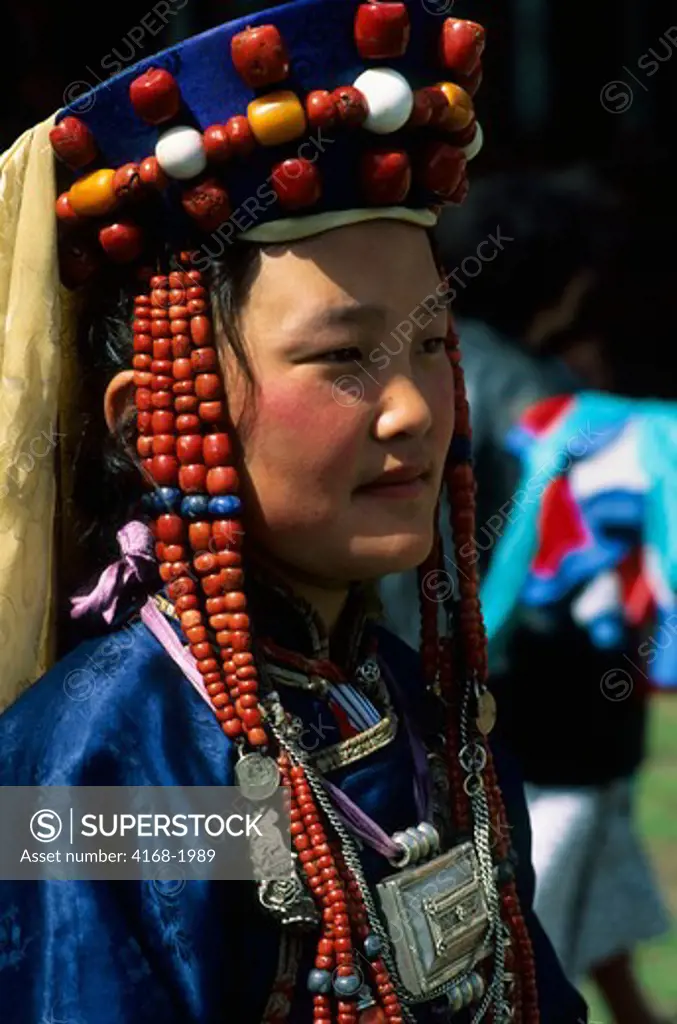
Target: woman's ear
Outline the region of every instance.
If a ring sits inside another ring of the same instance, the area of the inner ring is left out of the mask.
[[[118,433],[120,424],[126,412],[130,409],[134,402],[134,371],[128,370],[117,373],[107,386],[104,397],[104,416],[109,431],[113,434]]]

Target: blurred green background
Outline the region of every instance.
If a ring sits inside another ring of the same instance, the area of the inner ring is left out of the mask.
[[[638,826],[661,882],[663,891],[672,911],[675,921],[672,931],[662,940],[647,944],[639,951],[638,962],[641,979],[656,1006],[668,1017],[677,1020],[677,696],[668,695],[654,698],[650,726],[650,755],[641,778]],[[590,1006],[590,1019],[600,1024],[611,1024],[610,1015],[604,1004],[590,987],[585,986],[583,990]]]

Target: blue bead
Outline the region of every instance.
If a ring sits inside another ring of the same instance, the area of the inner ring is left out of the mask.
[[[240,515],[241,511],[241,502],[239,498],[235,496],[218,496],[210,499],[209,504],[209,514],[216,517],[232,518]]]
[[[463,1008],[464,1002],[462,994],[459,985],[454,985],[447,994],[448,1002],[453,1013],[458,1013]]]
[[[317,994],[328,994],[331,990],[332,981],[330,971],[314,968],[308,975],[307,986],[309,992]]]
[[[155,490],[154,495],[154,507],[157,512],[170,512],[175,510],[181,500],[182,495],[180,490],[176,488],[164,487],[160,487]]]
[[[345,976],[336,976],[333,980],[333,985],[336,995],[347,998],[357,995],[361,987],[362,982],[358,976],[353,974]]]
[[[462,999],[463,999],[464,1005],[468,1005],[474,1000],[474,987],[471,980],[469,978],[465,978],[460,982],[459,987]]]
[[[476,1002],[481,999],[485,991],[485,984],[483,978],[477,973],[475,972],[469,977],[473,987],[474,998]]]
[[[368,934],[364,940],[364,952],[367,959],[372,960],[376,959],[381,954],[382,948],[382,943],[379,937],[374,934]]]
[[[188,518],[195,520],[202,518],[207,514],[209,505],[209,498],[205,495],[190,495],[183,498],[181,505],[181,513]]]

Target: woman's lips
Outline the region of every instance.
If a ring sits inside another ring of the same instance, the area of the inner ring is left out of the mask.
[[[356,489],[356,494],[371,497],[397,499],[410,499],[418,497],[424,493],[429,485],[431,476],[429,470],[409,479],[404,479],[394,474],[392,481],[386,477],[378,479],[370,484],[364,485]]]

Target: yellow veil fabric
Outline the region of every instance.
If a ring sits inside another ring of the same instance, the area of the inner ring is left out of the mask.
[[[62,375],[73,345],[73,300],[59,283],[56,242],[54,158],[48,135],[53,122],[52,117],[24,133],[0,159],[0,711],[50,667],[54,648],[52,600],[54,569],[54,519],[56,498],[59,391],[63,384]]]

